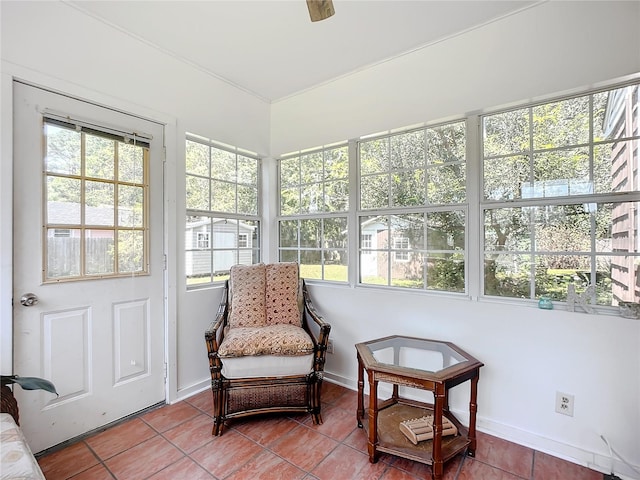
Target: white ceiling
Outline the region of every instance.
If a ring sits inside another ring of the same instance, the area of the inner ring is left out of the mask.
[[[99,1],[71,0],[66,3],[214,76],[268,101],[276,101],[335,79],[509,15],[539,2],[522,0],[474,0],[468,1],[446,0],[334,0],[335,15],[327,20],[311,23],[305,0],[221,1],[168,1],[164,0],[130,1]]]

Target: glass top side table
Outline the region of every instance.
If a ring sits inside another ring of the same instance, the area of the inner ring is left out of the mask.
[[[356,344],[358,367],[358,392],[357,425],[366,431],[368,438],[368,450],[370,461],[376,463],[379,451],[431,465],[433,479],[440,480],[443,474],[444,463],[466,449],[468,455],[474,456],[476,445],[475,433],[477,405],[477,384],[482,363],[452,343],[435,340],[401,336],[392,336]],[[469,427],[462,425],[449,410],[448,399],[449,389],[466,381],[471,381],[469,412]],[[433,414],[433,438],[413,445],[399,429],[399,422]],[[399,385],[431,391],[434,397],[434,404],[425,403],[399,397]],[[393,384],[391,399],[378,400],[378,382]],[[443,416],[456,426],[458,433],[454,436],[443,437]],[[364,403],[364,374],[366,370],[369,387],[369,407],[365,410]],[[368,413],[368,421],[363,423],[364,414]]]

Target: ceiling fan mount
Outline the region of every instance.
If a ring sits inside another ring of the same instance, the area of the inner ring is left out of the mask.
[[[328,18],[334,15],[335,12],[332,0],[306,0],[306,1],[310,16],[312,22],[317,22]]]

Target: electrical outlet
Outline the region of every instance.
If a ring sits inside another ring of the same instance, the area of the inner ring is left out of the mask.
[[[329,339],[328,341],[327,348],[327,353],[332,354],[334,353],[334,349],[333,340]]]
[[[567,415],[573,417],[574,411],[574,396],[566,393],[560,392],[556,392],[556,404],[555,408],[556,412],[562,414]]]

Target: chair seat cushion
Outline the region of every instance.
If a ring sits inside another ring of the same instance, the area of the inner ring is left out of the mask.
[[[269,355],[294,356],[313,354],[314,349],[313,341],[303,328],[288,324],[270,325],[263,327],[238,327],[229,329],[219,349],[220,358]]]
[[[224,358],[221,373],[227,379],[237,379],[271,377],[302,376],[310,374],[313,370],[314,354],[307,355],[287,356],[274,355],[250,356]]]

